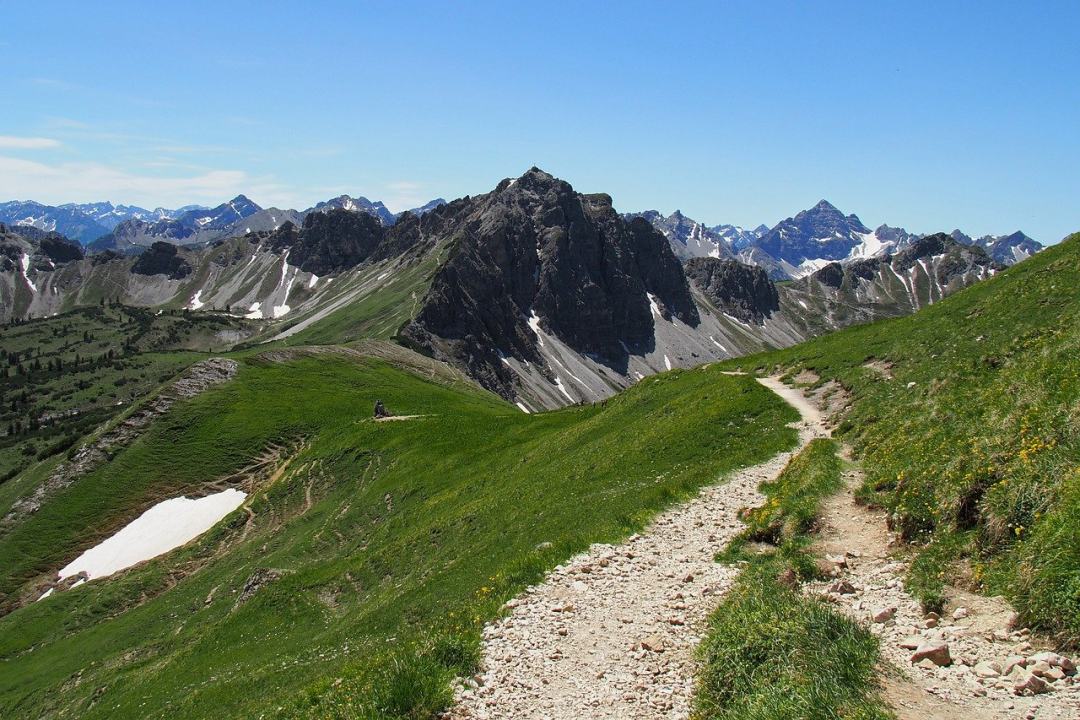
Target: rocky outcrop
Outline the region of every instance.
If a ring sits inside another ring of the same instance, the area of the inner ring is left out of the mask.
[[[983,247],[977,245],[965,246],[944,233],[937,233],[914,240],[909,247],[898,253],[892,259],[892,266],[900,272],[908,270],[921,261],[931,258],[939,258],[937,262],[937,281],[944,285],[955,277],[962,276],[975,270],[996,271],[1004,268],[992,259]]]
[[[288,249],[290,263],[299,267],[304,271],[321,276],[356,266],[368,259],[384,237],[384,228],[375,216],[361,212],[352,212],[341,209],[332,209],[326,212],[310,213],[305,219],[302,227],[298,228],[291,222],[287,222],[269,236],[267,241],[270,247],[277,249]]]
[[[140,254],[131,267],[131,272],[135,274],[146,275],[164,274],[171,279],[181,279],[189,275],[192,271],[192,266],[184,259],[178,255],[178,250],[175,245],[161,241],[156,241],[144,253]]]
[[[826,265],[811,275],[813,280],[827,286],[838,289],[842,286],[844,277],[844,268],[839,262],[834,262]]]
[[[402,256],[421,242],[423,235],[419,227],[419,218],[406,212],[394,226],[387,226],[374,214],[337,208],[331,208],[308,214],[299,228],[289,221],[265,238],[267,245],[276,250],[289,250],[288,262],[304,271],[320,276],[337,273],[354,268],[366,262]]]
[[[717,308],[745,323],[762,324],[766,318],[779,309],[779,295],[776,287],[762,268],[746,265],[738,262],[711,258],[695,258],[685,264],[686,275]]]
[[[84,257],[84,251],[80,245],[59,234],[51,233],[39,240],[39,251],[55,265],[59,265],[80,260]]]
[[[618,366],[633,348],[647,346],[653,341],[653,305],[665,319],[676,318],[692,326],[700,321],[684,275],[665,238],[640,217],[628,222],[615,213],[608,195],[581,195],[568,184],[534,167],[517,180],[504,180],[491,194],[454,201],[423,216],[423,235],[440,238],[451,248],[414,320],[402,332],[403,339],[442,359],[464,365],[483,386],[512,398],[514,376],[500,360],[507,355],[537,363],[540,359],[536,327],[554,335],[575,351]]]

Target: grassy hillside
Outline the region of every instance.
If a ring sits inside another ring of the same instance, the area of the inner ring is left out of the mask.
[[[55,316],[5,325],[0,330],[0,513],[6,512],[3,483],[28,466],[66,451],[79,437],[94,430],[133,401],[175,375],[181,369],[203,356],[197,353],[228,348],[249,332],[246,321],[221,315],[172,312],[158,314],[148,309],[119,306],[92,306]]]
[[[0,541],[0,587],[8,593],[66,561],[95,538],[136,515],[156,499],[190,491],[236,470],[269,448],[282,448],[287,467],[259,477],[250,517],[241,509],[193,545],[118,576],[64,592],[0,618],[0,715],[7,717],[420,717],[447,702],[451,675],[470,670],[477,660],[480,627],[513,595],[556,563],[593,542],[612,541],[640,527],[652,513],[735,467],[758,462],[794,444],[794,411],[750,378],[720,375],[716,367],[657,375],[604,404],[528,416],[468,384],[409,373],[386,361],[332,353],[275,352],[246,358],[235,380],[184,402],[108,465],[70,488]],[[368,416],[377,397],[396,413],[420,415],[412,420],[375,423]]]
[[[1076,235],[1023,263],[909,317],[845,330],[786,350],[732,362],[743,367],[811,368],[824,381],[837,380],[850,392],[853,401],[841,429],[863,459],[868,478],[862,497],[891,509],[895,529],[920,550],[909,583],[929,607],[940,605],[946,580],[1009,596],[1023,615],[1023,622],[1059,635],[1063,641],[1075,644],[1080,638],[1080,235]]]

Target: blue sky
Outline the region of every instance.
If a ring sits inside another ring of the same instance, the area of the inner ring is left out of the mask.
[[[1080,3],[755,2],[657,3],[506,2],[80,3],[75,2],[4,3],[0,82],[0,197],[58,202],[106,199],[143,205],[214,204],[243,191],[262,205],[304,207],[341,192],[383,200],[395,211],[429,199],[487,192],[501,179],[538,165],[587,192],[609,192],[619,210],[678,209],[706,223],[772,224],[825,198],[872,226],[885,222],[921,232],[962,228],[977,235],[1022,229],[1046,243],[1080,229]]]

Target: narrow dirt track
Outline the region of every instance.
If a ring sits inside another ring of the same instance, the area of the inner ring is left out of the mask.
[[[736,512],[761,502],[758,485],[777,476],[793,456],[813,438],[828,435],[822,414],[798,393],[773,378],[758,379],[801,412],[798,446],[763,463],[731,474],[724,482],[704,488],[695,499],[661,514],[646,531],[619,545],[596,545],[553,570],[541,585],[531,588],[508,604],[509,614],[485,628],[482,682],[459,688],[456,705],[446,718],[496,718],[564,720],[689,717],[694,675],[693,651],[705,630],[707,618],[733,581],[737,570],[715,563],[714,557],[743,527]]]

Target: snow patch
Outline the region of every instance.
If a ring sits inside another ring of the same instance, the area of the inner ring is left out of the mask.
[[[540,347],[544,346],[542,331],[540,327],[540,319],[533,309],[528,319],[527,323],[536,335]]]
[[[275,305],[272,309],[272,314],[274,318],[279,318],[287,314],[291,309],[287,303],[290,292],[296,278],[296,272],[294,272],[290,278],[285,288],[284,296],[281,305]]]
[[[671,370],[672,368],[672,364],[668,356],[664,355],[663,357],[665,366],[667,370]]]
[[[560,377],[557,374],[555,378],[555,383],[560,392],[569,400],[573,403],[576,402],[575,398],[570,395]]]
[[[188,305],[188,309],[198,310],[206,304],[201,301],[201,294],[202,290],[201,289],[195,293],[191,299]]]
[[[660,319],[662,318],[662,313],[659,307],[656,297],[650,293],[646,293],[652,314],[657,318]]]
[[[524,404],[519,401],[520,402],[515,402],[515,405],[523,412],[527,414],[531,414],[531,411]]]
[[[21,272],[32,292],[36,293],[37,289],[36,285],[31,280],[28,275],[30,256],[24,252],[21,256],[20,260]]]
[[[262,317],[261,308],[261,304],[262,303],[258,302],[253,303],[245,317],[249,319],[259,319]]]
[[[84,553],[59,571],[60,578],[65,578],[85,571],[90,578],[104,577],[182,546],[208,530],[243,503],[247,493],[231,488],[221,492],[195,499],[184,497],[175,498],[158,503],[112,536]]]
[[[748,329],[752,329],[750,325],[744,322],[738,318],[731,315],[725,312],[723,313],[724,317],[733,322],[739,325]]]
[[[881,240],[878,236],[876,230],[869,233],[862,234],[856,233],[855,235],[861,239],[861,243],[853,248],[849,254],[848,259],[870,258],[882,255],[893,247],[893,242]]]
[[[291,248],[285,251],[282,258],[281,276],[279,280],[278,287],[280,288],[285,282],[288,272],[288,268],[287,259]]]

